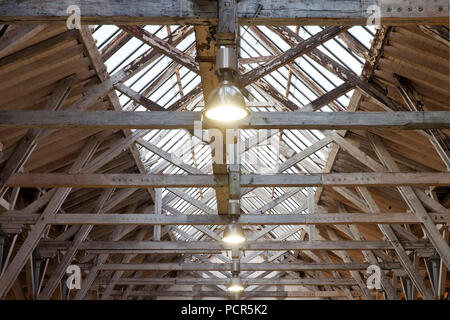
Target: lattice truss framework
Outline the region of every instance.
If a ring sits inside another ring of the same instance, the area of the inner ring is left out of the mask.
[[[42,186],[37,193],[2,182],[2,206],[7,212],[0,216],[2,227],[7,233],[5,248],[6,263],[0,283],[4,297],[50,298],[59,296],[56,290],[63,279],[65,266],[75,262],[86,271],[82,290],[68,295],[77,299],[99,296],[103,299],[169,296],[180,285],[193,285],[197,296],[227,297],[225,280],[232,274],[226,267],[231,261],[229,253],[219,249],[214,252],[147,254],[132,252],[97,253],[80,249],[85,241],[129,241],[170,240],[178,242],[200,242],[219,241],[225,225],[199,225],[135,226],[69,225],[37,226],[31,230],[9,217],[18,209],[24,214],[52,210],[60,214],[89,212],[140,213],[155,213],[175,216],[217,215],[216,191],[207,187],[143,189],[129,188],[54,190]],[[442,213],[431,225],[446,238],[447,247],[435,242],[436,233],[429,235],[429,225],[413,224],[347,224],[338,222],[323,224],[265,224],[244,226],[250,241],[296,242],[352,240],[357,241],[388,240],[396,249],[347,250],[328,248],[294,249],[282,246],[266,249],[245,251],[240,263],[257,265],[272,264],[265,270],[248,266],[241,276],[248,281],[247,297],[262,297],[267,289],[286,284],[285,291],[265,293],[267,297],[373,299],[374,295],[365,286],[367,264],[383,265],[388,272],[382,276],[383,289],[375,295],[391,299],[409,295],[408,286],[413,283],[415,290],[411,294],[432,299],[438,280],[441,286],[438,294],[444,294],[447,287],[445,263],[441,263],[440,279],[433,274],[430,257],[448,251],[448,188],[442,188],[402,187],[367,188],[363,187],[268,187],[248,188],[240,199],[243,215],[306,215],[333,212],[387,212],[426,211]],[[445,62],[442,45],[428,28],[384,27],[377,31],[370,27],[355,26],[342,29],[337,35],[251,83],[243,90],[251,112],[275,112],[302,109],[319,112],[373,111],[448,111],[448,89],[442,89],[443,71],[438,70]],[[212,65],[214,56],[199,55],[212,35],[209,27],[197,26],[151,25],[138,27],[99,25],[83,28],[76,37],[101,81],[97,83],[88,77],[80,79],[82,91],[62,102],[68,110],[75,104],[80,108],[134,111],[202,111],[205,104],[203,97],[202,64]],[[239,131],[243,147],[241,174],[297,174],[404,171],[448,171],[448,130],[415,130],[411,139],[406,132],[394,137],[381,130],[373,130],[367,135],[357,130],[347,132],[327,130],[261,130],[248,129]],[[101,137],[101,130],[83,136],[92,138],[74,149],[70,160],[57,164],[33,161],[48,154],[41,149],[23,148],[24,167],[23,172],[79,172],[167,174],[214,174],[209,137],[198,139],[191,130],[132,129],[124,132],[115,130],[106,143],[96,143],[92,137]],[[240,28],[239,64],[242,75],[263,65],[330,27],[308,26],[245,26]],[[0,73],[8,76],[8,58],[30,46],[23,34],[46,32],[36,26],[24,33],[17,27],[5,32],[24,44],[13,49],[0,47]],[[2,178],[23,136],[10,134],[7,128],[0,132],[4,146],[1,158]],[[431,45],[438,51],[420,70],[416,59],[425,54],[417,48],[410,62],[404,49],[415,47],[408,38]],[[54,91],[46,94],[47,100],[61,99],[63,89],[71,86],[75,80],[66,77]],[[45,239],[37,235],[30,253],[21,248],[41,226]],[[406,145],[414,138],[423,149],[422,155],[405,156],[413,151]],[[174,263],[211,265],[203,270],[178,269]],[[414,110],[415,100],[403,99],[412,87],[423,108]],[[37,141],[47,134],[41,129],[33,129],[27,132]],[[430,75],[422,82],[410,72],[411,68]],[[315,264],[315,269],[290,269],[288,265]],[[141,267],[150,264],[173,263],[160,270]],[[70,242],[68,247],[55,250],[56,241]],[[11,98],[0,105],[2,110],[10,110],[6,103],[24,100]],[[345,270],[332,264],[352,264],[355,269]],[[131,264],[137,269],[123,269],[118,265]],[[387,72],[390,68],[400,76],[396,78]],[[216,271],[211,263],[224,265]],[[51,35],[65,34],[55,29]],[[386,47],[388,37],[394,44]],[[428,159],[423,153],[434,153]],[[61,297],[68,296],[62,289]]]

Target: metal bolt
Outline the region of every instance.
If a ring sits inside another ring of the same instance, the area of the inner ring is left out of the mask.
[[[387,10],[387,12],[391,12],[392,9],[389,7],[385,10]]]
[[[402,10],[401,6],[400,8],[399,6],[397,9],[397,12],[401,12]]]
[[[417,10],[420,12],[424,10],[423,9],[420,5],[418,8],[417,6]]]
[[[441,6],[439,6],[438,9],[438,11],[443,11],[443,7]]]
[[[407,11],[411,12],[413,10],[412,7],[408,7],[407,10]]]

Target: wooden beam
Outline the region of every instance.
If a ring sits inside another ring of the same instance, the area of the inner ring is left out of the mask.
[[[344,81],[349,82],[356,86],[368,95],[372,97],[385,106],[386,109],[394,111],[402,111],[404,110],[401,105],[387,96],[383,89],[376,85],[363,79],[353,71],[342,65],[320,50],[315,49],[306,54],[310,57],[310,58]],[[270,28],[289,44],[292,46],[299,45],[304,39],[287,27],[283,27],[271,26]]]
[[[219,84],[219,80],[215,71],[215,58],[217,46],[216,39],[219,35],[216,28],[205,26],[195,26],[196,48],[196,58],[199,62],[199,68],[201,79],[201,86],[203,95],[203,99],[206,105],[207,104],[211,93]],[[218,139],[216,149],[211,148],[212,164],[212,169],[214,174],[227,174],[228,172],[226,153],[226,142],[223,138],[220,144]],[[215,188],[217,207],[217,212],[220,214],[228,214],[229,208],[229,190],[227,186],[219,188]],[[218,131],[214,129],[209,131],[209,136],[217,136]],[[223,130],[219,133],[225,138],[225,131]],[[230,7],[236,6],[234,2],[230,3]],[[236,35],[232,34],[232,39],[234,39]],[[234,19],[234,16],[230,16],[229,19]],[[233,7],[228,9],[232,11]]]
[[[147,109],[151,111],[165,111],[165,109],[161,106],[155,102],[151,100],[127,86],[122,83],[114,84],[114,88],[121,92],[128,97],[137,103],[143,106]]]
[[[50,278],[47,282],[44,288],[37,298],[40,300],[49,300],[53,294],[56,288],[61,281],[68,267],[72,261],[80,245],[88,236],[94,225],[84,224],[78,231],[74,237],[73,242],[71,246],[67,252],[66,252],[54,271],[51,274]],[[103,210],[106,203],[114,191],[114,189],[106,189],[102,194],[99,199],[97,204],[93,211],[97,215]]]
[[[291,25],[301,24],[310,25],[366,25],[368,15],[367,10],[370,5],[379,5],[382,15],[381,23],[390,25],[405,24],[448,24],[448,2],[443,0],[428,2],[416,0],[408,0],[394,6],[391,1],[381,2],[374,0],[361,1],[357,0],[349,0],[341,3],[331,0],[319,0],[274,2],[269,0],[249,0],[238,3],[237,15],[239,24],[272,25],[276,24]],[[77,1],[82,13],[82,24],[115,24],[119,25],[130,24],[134,25],[139,24],[202,24],[217,23],[217,2],[187,3],[183,0],[155,1],[144,3],[137,1],[124,2],[111,0],[82,0]],[[65,23],[68,15],[66,11],[73,2],[66,0],[47,2],[36,0],[21,1],[15,0],[0,4],[0,23],[26,23],[30,24]],[[257,5],[262,5],[259,11]],[[402,8],[399,12],[396,7]]]
[[[320,113],[314,112],[254,112],[246,119],[234,124],[221,123],[209,120],[201,122],[202,129],[219,128],[268,129],[296,129],[300,130],[311,129],[321,130],[344,129],[366,130],[371,129],[405,129],[409,130],[420,129],[447,129],[450,121],[450,112],[444,111],[434,112],[324,112]],[[0,128],[76,128],[127,129],[185,129],[194,130],[196,121],[200,126],[201,112],[157,112],[93,111],[49,111],[0,111]]]
[[[194,198],[190,196],[181,189],[173,188],[168,188],[168,192],[169,191],[174,194],[178,197],[189,203],[195,207],[201,210],[205,213],[209,215],[214,215],[218,212],[207,205],[202,201]]]
[[[108,258],[109,254],[101,254],[97,257],[96,264],[89,271],[87,277],[83,280],[81,289],[75,294],[74,300],[82,300],[85,296],[92,285],[94,281],[97,276],[98,271],[98,267],[106,262]],[[112,233],[108,239],[112,242],[117,241],[132,231],[137,227],[135,226],[130,226],[126,228],[121,228],[119,227],[114,229]],[[141,230],[135,238],[136,239],[142,240],[143,234],[145,231]]]
[[[157,218],[161,216],[162,214],[162,189],[160,188],[155,188],[155,201],[154,199],[155,206],[154,204],[155,209],[154,216],[155,214]],[[153,235],[153,240],[156,241],[160,241],[161,239],[161,225],[156,225],[154,226]]]
[[[439,295],[438,299],[443,300],[444,298],[445,293],[447,285],[447,277],[448,269],[442,259],[441,258],[440,264],[438,282],[438,289]],[[450,230],[448,228],[443,230],[443,237],[447,244],[448,242],[449,244],[449,236]]]
[[[276,278],[271,279],[269,278],[246,278],[241,280],[244,285],[263,285],[286,286],[295,286],[299,285],[304,286],[329,285],[336,285],[340,286],[353,285],[356,283],[353,279],[341,279],[325,278],[321,279],[313,278],[296,279]],[[120,285],[166,285],[195,285],[199,284],[204,285],[228,285],[230,281],[229,279],[211,278],[121,278],[116,283]],[[102,281],[98,279],[97,283],[102,283]]]
[[[109,297],[115,285],[120,278],[122,276],[124,272],[122,271],[116,271],[110,279],[101,297],[101,300],[107,300]],[[122,259],[122,263],[129,263],[132,259],[136,258],[136,254],[125,254]],[[146,232],[145,230],[140,230],[136,238],[138,240],[144,240],[144,239]],[[155,233],[152,237],[152,239],[158,241],[159,239],[155,238]],[[160,234],[156,236],[161,236]]]
[[[370,294],[370,290],[367,288],[367,284],[364,281],[359,272],[355,271],[350,271],[350,274],[355,281],[358,285],[364,297],[368,300],[374,300],[373,296]],[[339,252],[334,252],[337,256],[341,258],[344,263],[352,263],[353,259],[349,256],[351,255],[346,251],[337,251]],[[329,236],[331,240],[335,241],[339,241],[336,233],[332,230],[328,228],[327,230]]]
[[[275,70],[285,65],[290,63],[300,56],[307,53],[348,29],[348,27],[336,26],[326,28],[320,32],[284,52],[275,58],[252,70],[243,75],[241,75],[238,81],[240,87],[244,87],[261,78]]]
[[[172,153],[167,152],[146,140],[141,138],[137,138],[135,143],[137,143],[146,149],[157,155],[163,159],[182,169],[190,174],[204,174],[203,172],[190,165],[186,164],[183,160]]]
[[[0,299],[5,297],[24,266],[36,247],[43,234],[44,231],[48,224],[47,219],[54,215],[60,209],[62,204],[65,200],[71,191],[71,188],[61,188],[56,191],[50,201],[41,215],[40,220],[36,223],[11,262],[0,279]],[[88,140],[83,149],[69,170],[70,173],[80,172],[84,166],[90,159],[97,149],[100,144],[100,140],[96,135]]]
[[[381,284],[389,300],[400,300],[389,278],[386,273],[382,272],[380,280],[381,280]],[[344,226],[336,225],[332,225],[338,230],[349,236],[353,240],[365,240],[361,233],[356,225],[350,225],[345,229],[341,228]],[[375,254],[371,251],[362,251],[363,255],[368,262],[372,265],[377,266],[381,268],[381,266]],[[343,205],[341,203],[338,207],[341,213],[345,213],[346,211]],[[327,232],[333,234],[337,235],[335,231],[327,227]]]
[[[332,142],[334,140],[331,138],[327,137],[325,138],[320,140],[314,143],[310,146],[303,150],[295,154],[291,157],[285,160],[285,161],[278,165],[277,172],[277,173],[281,173],[285,171],[304,159],[323,148]]]
[[[421,220],[425,234],[427,235],[441,257],[443,262],[447,268],[450,268],[450,247],[439,232],[435,224],[431,220],[422,203],[412,188],[407,186],[403,187],[397,187],[404,200],[417,217]],[[379,158],[390,171],[397,171],[400,169],[389,152],[385,147],[381,139],[377,136],[367,133],[374,150]]]
[[[132,39],[133,37],[132,35],[127,33],[127,32],[122,31],[116,36],[101,49],[100,54],[104,62],[105,62],[121,48],[126,43]]]
[[[173,60],[177,63],[185,67],[194,72],[199,73],[199,67],[198,63],[194,61],[194,59],[175,47],[169,43],[161,39],[147,31],[143,28],[138,26],[120,26],[123,30],[131,34],[137,38],[153,48],[157,51],[167,56]]]
[[[204,253],[217,252],[227,250],[231,250],[231,245],[216,241],[160,241],[158,242],[146,241],[141,242],[137,241],[89,241],[81,244],[79,249],[91,251],[93,253],[163,253],[167,252],[176,253],[182,253],[199,252]],[[330,241],[320,240],[318,241],[249,241],[242,245],[242,249],[248,251],[276,251],[281,250],[285,251],[292,250],[391,250],[395,249],[389,241],[348,241],[344,240],[336,241]],[[66,250],[71,244],[71,242],[48,240],[42,240],[39,245],[39,250],[45,251]],[[423,241],[415,242],[403,241],[402,244],[406,250],[433,248],[430,243]]]
[[[100,266],[99,270],[110,271],[120,270],[125,271],[232,271],[232,263],[207,263],[203,262],[201,263],[143,263],[139,264],[127,263],[122,263],[118,264],[114,263],[104,264]],[[240,271],[324,271],[339,270],[343,271],[352,270],[363,270],[365,271],[370,264],[368,263],[240,263]],[[380,267],[384,270],[401,269],[401,265],[398,263],[380,263]]]
[[[377,212],[376,214],[358,213],[325,213],[303,214],[267,214],[264,212],[261,214],[251,214],[241,215],[238,221],[241,225],[315,225],[338,224],[419,224],[420,220],[414,215],[410,213],[383,213]],[[128,214],[110,213],[101,215],[86,213],[67,213],[55,215],[47,222],[52,225],[145,225],[151,226],[164,225],[226,225],[230,222],[225,218],[214,213],[202,215],[183,215],[177,216],[171,215],[139,214]],[[0,224],[33,224],[37,222],[40,215],[36,213],[25,213],[18,211],[11,211],[9,212],[0,214]],[[429,213],[434,223],[450,223],[450,214],[446,213]]]
[[[322,170],[323,173],[328,173],[332,170],[338,154],[340,150],[340,146],[337,144],[333,144],[329,153],[324,167]],[[358,89],[356,89],[353,94],[347,107],[346,112],[354,112],[358,110],[359,104],[363,96],[362,92]],[[321,201],[320,200],[324,188],[320,187],[316,189],[314,202],[317,204]],[[348,130],[343,130],[337,133],[341,134],[339,135],[345,136]]]
[[[89,107],[97,100],[107,95],[111,100],[114,106],[118,101],[111,92],[114,86],[129,79],[153,62],[162,54],[158,50],[150,49],[125,66],[110,76],[107,74],[105,66],[96,46],[91,33],[87,27],[83,26],[79,33],[94,67],[101,81],[99,84],[92,85],[87,89],[85,94],[66,108],[77,110]],[[164,38],[165,42],[172,45],[178,44],[188,35],[194,30],[191,27],[183,26],[174,31],[173,33]]]
[[[444,25],[440,26],[420,25],[419,24],[419,29],[432,38],[438,41],[447,47],[450,45],[449,32],[449,28]]]
[[[174,188],[205,187],[222,187],[228,185],[228,177],[224,175],[176,175],[154,174],[79,174],[57,173],[16,173],[8,180],[7,185],[13,187],[64,187],[87,188],[145,188],[149,187],[164,188],[170,187]],[[326,186],[450,186],[450,172],[398,173],[400,172],[370,173],[362,172],[360,173],[293,174],[259,175],[250,174],[241,176],[240,182],[242,187],[303,187]]]
[[[421,101],[416,98],[417,95],[413,87],[413,86],[409,80],[396,74],[393,74],[394,81],[397,89],[399,93],[410,110],[411,111],[424,111],[423,104]],[[448,171],[450,169],[450,142],[445,134],[438,130],[426,130],[427,137],[446,166]]]
[[[0,47],[0,58],[8,55],[24,43],[32,38],[47,27],[43,25],[24,25],[22,26],[16,25],[14,26],[10,26],[6,32],[1,38]]]
[[[13,153],[6,163],[3,167],[0,173],[0,199],[5,194],[6,190],[5,185],[10,176],[14,173],[20,171],[27,161],[36,147],[39,141],[45,134],[48,131],[44,129],[30,129],[26,134],[18,143]],[[72,85],[76,82],[76,76],[71,76],[64,79],[59,82],[46,103],[45,109],[54,110],[58,110],[64,103],[71,90]]]
[[[265,297],[272,298],[345,298],[346,296],[345,292],[341,290],[335,291],[265,291],[245,292],[240,295],[241,298],[263,298]],[[228,292],[218,291],[165,291],[143,290],[135,290],[128,293],[128,296],[133,297],[179,297],[226,298],[235,299],[234,295]],[[123,291],[113,291],[113,296],[120,296]],[[352,296],[360,296],[359,292],[351,291]]]
[[[88,26],[82,26],[79,31],[80,39],[84,46],[92,64],[102,85],[104,81],[109,82],[109,74],[102,58],[99,52],[91,31]],[[135,145],[130,143],[127,147],[132,157],[133,158],[140,173],[145,173],[146,171],[137,149]],[[112,91],[107,92],[106,96],[115,111],[121,111],[123,110],[116,92]],[[126,140],[132,140],[133,133],[129,130],[122,130]],[[137,63],[138,67],[135,66],[134,72],[138,72],[137,70],[144,67],[146,63]],[[151,190],[147,190],[151,199],[153,193]],[[129,77],[131,72],[123,72],[124,74],[128,74]],[[110,155],[106,154],[105,161]],[[77,107],[77,104],[72,104],[71,106]],[[152,56],[151,52],[147,57]],[[126,70],[126,66],[122,71]],[[100,165],[98,161],[96,165]],[[126,77],[123,80],[125,81]],[[124,148],[120,150],[126,149]]]
[[[304,106],[301,110],[304,111],[314,111],[318,110],[322,107],[332,102],[342,96],[355,87],[352,83],[348,82],[344,82],[343,84],[338,86],[326,93],[314,100]]]
[[[385,237],[391,242],[397,254],[399,260],[407,273],[415,285],[418,290],[421,294],[424,300],[433,300],[433,294],[426,285],[413,263],[410,259],[407,253],[401,244],[397,236],[393,230],[391,226],[384,224],[379,224],[378,226],[382,232]],[[373,213],[379,210],[378,206],[370,193],[367,188],[361,187],[356,188],[366,202],[369,207],[369,211]]]

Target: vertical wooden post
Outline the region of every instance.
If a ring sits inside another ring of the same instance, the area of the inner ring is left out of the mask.
[[[2,229],[0,227],[0,276],[1,274],[1,273],[3,265],[3,256],[4,246],[6,235]]]
[[[447,273],[448,269],[442,258],[441,259],[440,264],[439,285],[439,299],[444,299],[445,292],[447,279]],[[448,226],[445,226],[443,232],[443,238],[448,245],[449,241],[449,234],[450,234]]]
[[[33,299],[36,300],[38,296],[39,284],[40,281],[41,265],[42,260],[38,252],[35,250],[32,255],[33,263],[32,262],[33,274]]]
[[[161,215],[162,213],[162,189],[160,188],[155,188],[155,214],[157,215]],[[155,225],[154,228],[153,240],[156,241],[160,241],[161,237],[161,225]]]
[[[308,214],[314,214],[315,209],[314,196],[314,192],[312,187],[308,188],[307,189],[307,208]],[[316,226],[312,224],[310,225],[309,226],[309,240],[311,241],[316,240]]]

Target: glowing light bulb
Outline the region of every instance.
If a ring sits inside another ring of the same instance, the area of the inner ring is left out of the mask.
[[[208,100],[208,104],[203,113],[204,117],[211,120],[223,122],[231,122],[241,120],[247,117],[250,113],[246,107],[244,98],[240,90],[229,81],[224,81],[220,83],[218,87],[213,90]]]
[[[237,277],[232,277],[229,286],[227,287],[227,291],[234,293],[238,293],[244,291],[244,287],[239,278]]]
[[[224,231],[222,241],[223,241],[230,244],[240,244],[246,241],[246,238],[243,230],[241,226],[233,223],[228,225]]]

